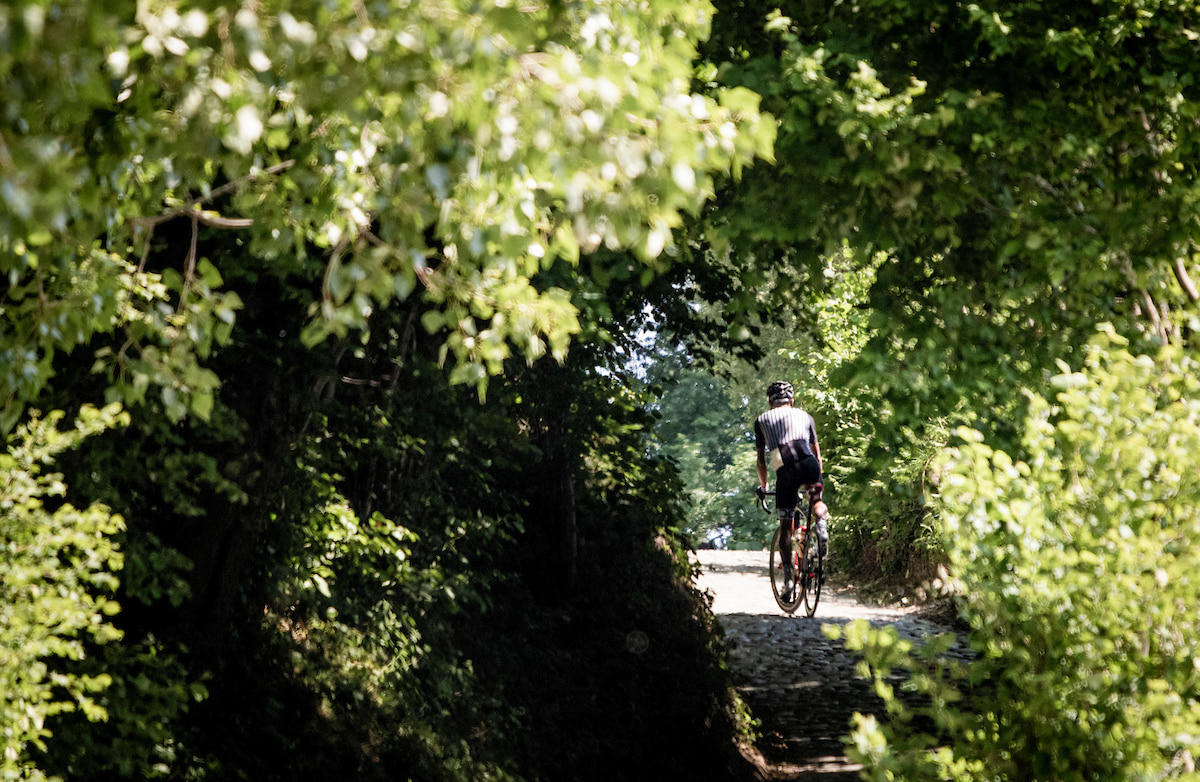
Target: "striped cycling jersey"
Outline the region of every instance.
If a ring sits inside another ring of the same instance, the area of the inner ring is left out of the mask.
[[[757,448],[759,454],[767,453],[769,462],[769,454],[781,444],[799,440],[807,442],[811,450],[816,451],[815,447],[818,443],[814,419],[804,410],[787,405],[783,405],[764,412],[756,419],[754,427]]]

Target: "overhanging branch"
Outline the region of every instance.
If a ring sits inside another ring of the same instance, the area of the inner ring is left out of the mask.
[[[1176,259],[1173,267],[1175,275],[1182,288],[1191,301],[1195,302],[1200,299],[1200,294],[1191,279],[1184,264],[1184,258],[1180,257]]]
[[[276,174],[286,170],[295,164],[295,160],[286,160],[257,172],[253,172],[214,189],[208,195],[195,198],[177,208],[153,217],[131,217],[129,223],[138,229],[152,229],[158,225],[181,216],[188,215],[214,227],[231,228],[243,228],[252,224],[252,219],[224,218],[217,215],[205,215],[195,208],[205,203],[234,191],[242,186],[263,176]]]

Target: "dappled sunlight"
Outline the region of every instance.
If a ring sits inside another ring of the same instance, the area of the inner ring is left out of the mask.
[[[700,551],[693,555],[700,568],[698,586],[713,595],[713,609],[725,633],[729,664],[737,689],[763,727],[757,747],[771,780],[856,779],[861,766],[848,760],[842,742],[855,712],[884,717],[883,701],[875,694],[873,682],[858,672],[858,656],[846,650],[842,640],[828,637],[824,628],[861,620],[894,628],[899,635],[917,643],[950,629],[922,617],[920,610],[910,607],[870,606],[859,601],[852,587],[829,581],[824,589],[815,617],[785,613],[775,604],[768,575],[768,551]]]

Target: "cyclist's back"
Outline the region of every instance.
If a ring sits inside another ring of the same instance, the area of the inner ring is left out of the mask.
[[[804,455],[814,454],[817,442],[814,418],[805,411],[790,405],[781,405],[770,409],[758,416],[755,422],[755,433],[757,446],[760,453],[764,450],[771,455],[771,468],[778,470],[782,461],[790,461],[781,453],[790,445]],[[817,473],[808,483],[820,482],[819,463]]]

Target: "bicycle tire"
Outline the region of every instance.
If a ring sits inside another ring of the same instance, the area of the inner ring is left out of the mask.
[[[772,591],[778,605],[785,613],[794,613],[803,600],[799,584],[799,578],[794,578],[789,590],[785,584],[783,565],[779,544],[780,540],[780,530],[776,529],[771,542],[769,558],[769,568]],[[795,549],[793,546],[793,572],[795,576],[799,576],[800,572],[795,566],[797,558]]]
[[[814,616],[819,602],[824,578],[823,565],[823,560],[820,554],[820,546],[816,530],[811,524],[811,515],[805,520],[808,527],[808,532],[805,536],[801,560],[803,564],[802,569],[801,586],[802,596],[807,616]]]

